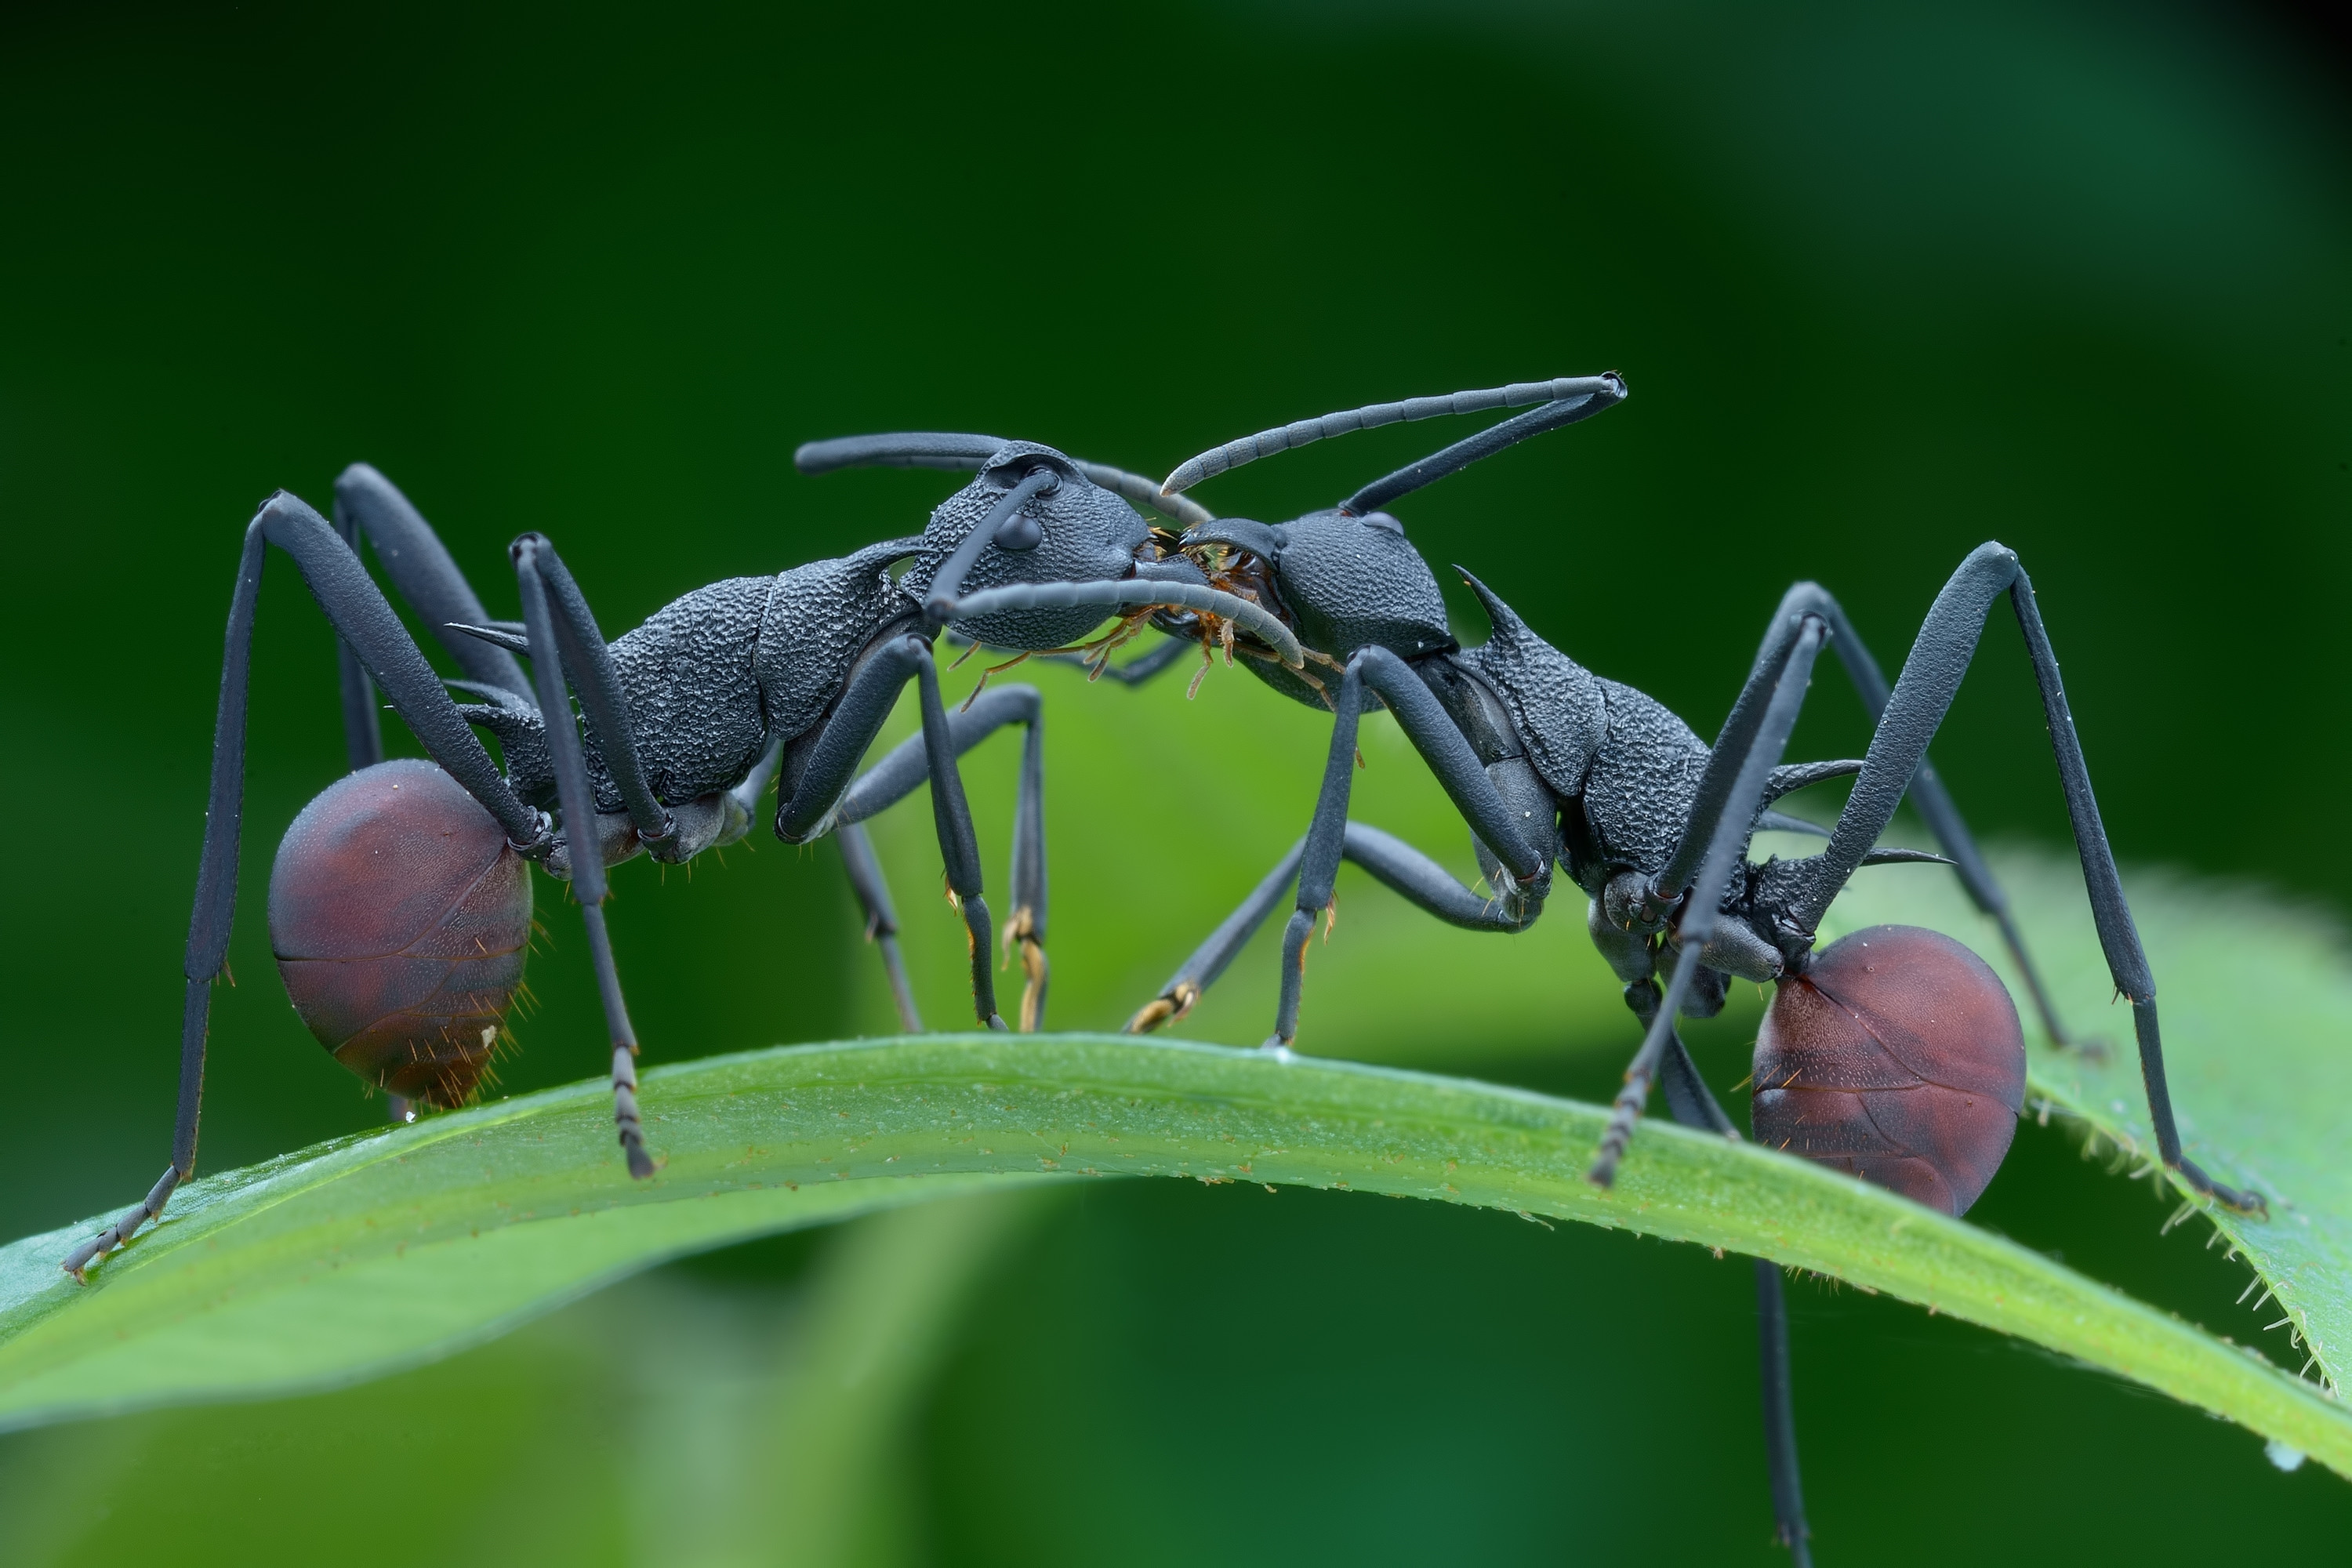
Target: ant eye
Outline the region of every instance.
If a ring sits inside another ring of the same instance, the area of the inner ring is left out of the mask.
[[[1034,515],[1023,510],[1008,520],[995,531],[994,542],[999,548],[1013,552],[1023,552],[1034,549],[1043,540],[1043,526]]]
[[[1041,461],[1031,463],[1018,481],[997,502],[982,526],[1000,549],[1013,552],[1033,551],[1043,540],[1043,525],[1029,509],[1036,498],[1051,494],[1060,488],[1064,475],[1054,465]]]

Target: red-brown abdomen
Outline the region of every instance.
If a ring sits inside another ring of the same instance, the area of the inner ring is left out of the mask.
[[[2004,985],[1980,958],[1951,937],[1926,929],[1887,925],[1853,932],[1818,952],[1806,974],[1780,983],[1756,1046],[1752,1121],[1758,1142],[1832,1165],[1955,1215],[1964,1213],[1988,1185],[2011,1142],[2023,1100],[2026,1059],[2018,1013]]]
[[[268,920],[279,970],[298,1014],[342,1066],[389,1092],[447,1107],[464,1103],[488,1067],[501,1022],[521,983],[530,929],[531,890],[528,868],[495,820],[436,763],[404,759],[377,764],[338,781],[306,806],[279,845],[270,880]]]

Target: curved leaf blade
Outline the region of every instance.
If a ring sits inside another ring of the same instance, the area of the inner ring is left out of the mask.
[[[941,1036],[775,1049],[661,1068],[646,1075],[644,1103],[665,1168],[653,1182],[630,1183],[613,1147],[604,1086],[592,1082],[354,1139],[194,1184],[171,1217],[78,1289],[55,1270],[77,1227],[0,1248],[0,1423],[13,1426],[164,1401],[257,1396],[367,1376],[471,1343],[636,1267],[720,1242],[989,1184],[1125,1174],[1286,1184],[1428,1198],[1617,1227],[1768,1257],[2014,1333],[2229,1417],[2352,1476],[2352,1418],[2308,1384],[2023,1248],[1807,1163],[1653,1121],[1611,1192],[1581,1179],[1607,1113],[1599,1108],[1459,1079],[1221,1047],[1114,1037]]]
[[[2292,1332],[2299,1361],[2339,1392],[2352,1352],[2352,964],[2335,921],[2260,890],[2166,872],[2133,872],[2125,885],[2157,979],[2169,1084],[2186,1150],[2221,1180],[2263,1193],[2272,1206],[2269,1220],[2236,1215],[2200,1199],[2167,1173],[2182,1203],[2205,1213],[2265,1285],[2245,1334]],[[2128,1015],[2118,1002],[2095,936],[2077,863],[2046,852],[2011,850],[1992,858],[2062,1018],[2073,1031],[2104,1038],[2104,1055],[2053,1050],[2027,1007],[2030,1102],[2081,1121],[2138,1167],[2153,1164],[2154,1141]],[[1863,873],[1834,905],[1824,936],[1885,921],[1930,926],[1961,938],[1996,968],[2018,997],[2025,994],[1994,926],[1966,902],[1955,878],[1900,866]]]

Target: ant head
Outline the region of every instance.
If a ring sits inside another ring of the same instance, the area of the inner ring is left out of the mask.
[[[810,443],[794,454],[797,467],[812,474],[856,464],[978,469],[977,477],[935,510],[901,584],[939,625],[950,621],[956,602],[982,591],[1021,585],[1096,584],[1131,577],[1139,555],[1150,557],[1150,530],[1129,500],[1096,481],[1106,471],[1044,446],[982,436],[917,433]],[[961,634],[992,646],[1026,649],[1052,648],[1082,636],[1104,617],[1101,605],[1026,605],[952,622]]]
[[[1584,419],[1625,399],[1625,383],[1614,374],[1530,383],[1361,407],[1267,430],[1203,453],[1179,467],[1160,488],[1163,510],[1199,481],[1275,453],[1335,436],[1397,422],[1534,405],[1532,408],[1364,487],[1339,506],[1272,527],[1241,519],[1193,525],[1181,542],[1198,559],[1213,545],[1239,553],[1219,568],[1230,586],[1260,599],[1312,652],[1342,661],[1362,647],[1378,645],[1408,658],[1454,647],[1435,579],[1386,508],[1393,500],[1531,436]],[[1279,672],[1264,672],[1295,697],[1318,701],[1310,684]]]
[[[936,508],[923,536],[924,548],[901,582],[904,588],[929,605],[1013,584],[1091,583],[1131,575],[1139,550],[1149,553],[1150,530],[1134,508],[1118,495],[1093,483],[1078,463],[1057,451],[1034,443],[1010,441],[990,455],[974,481]],[[955,623],[960,633],[991,646],[1018,648],[1051,648],[1082,637],[1103,617],[1100,606],[1013,608]]]
[[[1334,508],[1271,526],[1243,519],[1223,519],[1187,531],[1181,545],[1197,557],[1213,547],[1224,552],[1223,577],[1254,589],[1259,601],[1293,629],[1303,646],[1342,664],[1360,648],[1379,645],[1408,658],[1456,646],[1448,627],[1444,604],[1433,575],[1393,517],[1381,511],[1360,516]]]

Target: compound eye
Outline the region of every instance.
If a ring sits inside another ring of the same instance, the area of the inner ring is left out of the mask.
[[[1043,538],[1043,524],[1028,509],[1036,498],[1052,494],[1061,487],[1066,474],[1051,462],[1033,460],[991,511],[982,524],[998,548],[1010,552],[1024,552],[1035,549]],[[994,480],[1003,469],[991,470],[990,479]]]

